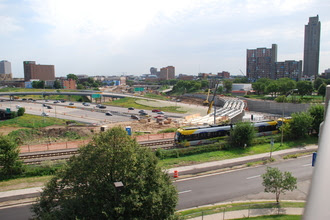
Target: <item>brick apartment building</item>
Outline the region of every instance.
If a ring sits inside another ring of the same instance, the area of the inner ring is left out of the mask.
[[[44,65],[36,64],[36,62],[34,61],[25,61],[23,62],[24,70],[24,79],[25,81],[29,81],[32,79],[37,79],[45,81],[54,80],[55,80],[55,69],[54,65]]]
[[[175,67],[173,66],[169,66],[161,68],[159,73],[158,78],[162,80],[166,80],[175,79]]]

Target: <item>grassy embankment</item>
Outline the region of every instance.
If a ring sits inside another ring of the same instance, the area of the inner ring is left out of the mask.
[[[179,216],[181,216],[185,219],[188,219],[203,216],[226,212],[241,210],[253,209],[276,208],[302,208],[305,206],[305,202],[281,202],[277,204],[273,202],[250,202],[248,203],[235,203],[220,205],[210,206],[199,208],[191,209],[183,211],[178,212]],[[299,218],[281,218],[281,216],[285,216],[287,215],[282,215],[276,216],[275,214],[276,219],[301,219]],[[256,217],[256,219],[274,219],[275,218],[267,218],[271,216],[262,216],[260,217]],[[255,219],[250,217],[249,219]],[[288,215],[287,217],[292,217]],[[244,219],[246,218],[241,218]]]
[[[182,166],[192,164],[207,162],[221,160],[236,158],[246,156],[257,154],[270,152],[270,146],[269,142],[264,144],[258,144],[244,149],[232,148],[224,150],[215,151],[202,153],[193,155],[184,156],[176,158],[168,158],[160,160],[160,165],[165,168],[169,168],[178,166]],[[317,137],[308,137],[301,140],[283,142],[283,146],[279,143],[275,143],[273,147],[273,151],[277,151],[311,144],[317,144]]]
[[[124,107],[128,108],[129,107],[133,107],[137,109],[141,109],[148,110],[157,109],[161,110],[165,112],[181,113],[185,113],[185,111],[181,111],[177,110],[181,107],[173,106],[159,107],[155,107],[146,105],[139,104],[135,101],[139,99],[137,98],[123,98],[121,99],[115,100],[111,102],[106,102],[103,104],[110,105]],[[154,101],[150,101],[153,103],[154,103]]]

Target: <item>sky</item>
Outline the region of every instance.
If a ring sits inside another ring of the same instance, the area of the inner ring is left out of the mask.
[[[97,75],[140,75],[150,73],[150,67],[159,68],[169,66],[175,66],[176,75],[181,74],[197,75],[199,72],[215,74],[222,71],[228,71],[233,75],[246,74],[246,50],[263,47],[270,48],[273,43],[278,45],[278,61],[291,60],[303,60],[304,28],[310,17],[318,15],[321,22],[320,62],[319,69],[321,73],[330,67],[330,0],[165,0],[48,0],[0,0],[0,60],[8,60],[12,66],[13,77],[24,77],[23,61],[34,61],[38,64],[44,64],[55,65],[55,76],[65,76],[70,73],[78,74]]]

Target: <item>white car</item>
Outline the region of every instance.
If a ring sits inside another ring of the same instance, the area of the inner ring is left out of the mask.
[[[18,109],[22,107],[20,105],[16,105],[17,110]]]
[[[49,114],[44,112],[40,115],[43,116],[49,116]]]

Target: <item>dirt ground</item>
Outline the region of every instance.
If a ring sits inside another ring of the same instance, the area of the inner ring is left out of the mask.
[[[131,126],[133,132],[144,132],[148,133],[155,134],[160,131],[169,128],[178,128],[178,125],[174,123],[168,124],[164,124],[160,125],[154,121],[148,122],[143,123],[143,122],[134,121],[132,122],[125,122],[109,124],[107,125],[109,129],[110,128],[118,126],[124,128],[124,130],[126,126]]]
[[[10,132],[21,129],[25,129],[22,127],[0,127],[0,134],[4,135],[8,135]]]

